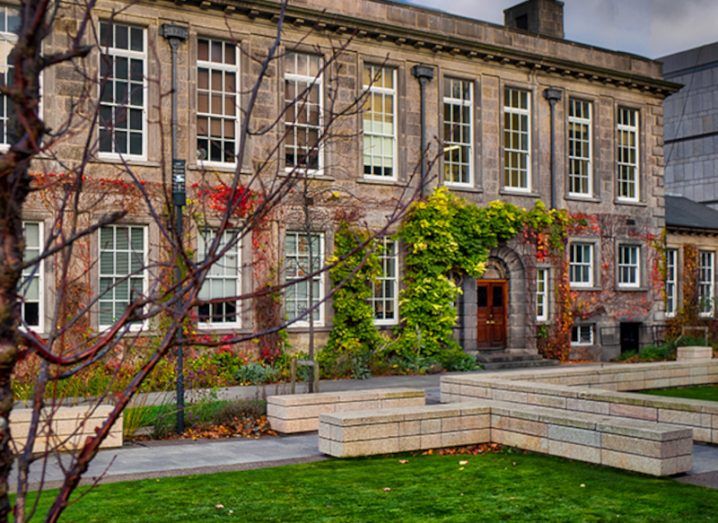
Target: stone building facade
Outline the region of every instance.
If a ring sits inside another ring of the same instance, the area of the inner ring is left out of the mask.
[[[582,304],[572,333],[574,358],[609,359],[635,344],[648,342],[649,328],[663,321],[663,305],[652,274],[657,259],[650,243],[660,235],[664,224],[663,101],[678,85],[662,80],[659,62],[563,40],[562,3],[551,0],[530,0],[522,8],[527,16],[550,16],[550,22],[524,26],[523,14],[508,13],[506,27],[389,1],[328,2],[324,0],[290,1],[283,32],[282,57],[270,65],[268,77],[259,90],[255,112],[257,126],[280,116],[288,79],[314,86],[318,64],[331,54],[331,43],[347,42],[317,93],[319,115],[332,103],[349,104],[368,87],[373,93],[368,105],[338,121],[331,137],[314,158],[296,142],[287,142],[271,162],[280,171],[287,162],[307,162],[315,190],[353,195],[369,227],[381,229],[396,200],[417,187],[422,130],[428,146],[430,186],[442,184],[480,206],[498,198],[528,208],[540,200],[550,204],[553,178],[555,206],[585,217],[587,225],[570,238],[568,250],[572,289]],[[186,26],[189,38],[178,47],[179,157],[187,160],[190,187],[208,173],[219,178],[235,169],[231,152],[242,112],[211,107],[212,96],[237,96],[239,108],[246,108],[248,92],[277,30],[278,5],[267,0],[182,2],[142,1],[130,4],[103,0],[95,10],[102,45],[131,62],[128,82],[143,86],[128,121],[110,130],[122,132],[103,143],[102,126],[88,177],[112,178],[125,160],[147,183],[160,180],[169,169],[170,47],[160,34],[162,23]],[[481,280],[463,278],[457,335],[466,350],[503,349],[535,352],[540,326],[555,321],[556,268],[537,263],[535,254],[516,241],[493,251],[487,272]],[[61,121],[81,83],[69,64],[49,72],[44,79],[43,111],[51,127]],[[302,215],[298,206],[290,206],[272,226],[272,240],[286,268],[306,257],[307,238],[302,236]],[[384,285],[374,300],[378,324],[389,327],[401,320],[397,297],[401,284],[401,246],[393,244],[384,259]],[[325,260],[332,253],[334,208],[317,204],[311,210],[317,246]],[[147,217],[136,213],[119,234],[130,234],[146,257],[160,257],[158,231],[141,229]],[[230,315],[226,310],[199,326],[216,333],[253,328],[254,312],[250,306]],[[251,154],[240,167],[249,181],[259,162],[282,137],[278,131],[250,137]],[[53,286],[40,282],[37,311],[26,307],[40,324],[49,317]],[[79,161],[85,144],[80,133],[63,145],[62,154],[67,162]],[[332,326],[332,308],[329,300],[315,316],[320,342]],[[306,306],[306,287],[285,296],[284,309],[290,316]],[[48,219],[40,202],[36,201],[27,210],[28,230]],[[424,83],[425,127],[421,122],[421,92],[414,66],[426,66],[431,73]],[[206,70],[233,78],[217,93],[208,88]],[[248,269],[233,282],[249,292],[257,283]],[[303,345],[307,328],[296,325],[288,330],[295,346]],[[95,328],[123,306],[120,300],[97,314]],[[253,256],[251,242],[244,242],[236,255],[249,267]],[[88,284],[96,288],[102,276],[95,265],[88,273]],[[329,285],[325,274],[315,282],[315,294],[321,297]],[[228,124],[224,133],[211,134],[212,117]],[[58,32],[48,44],[50,49],[65,42]],[[100,252],[100,237],[91,240],[90,252]],[[557,98],[552,103],[546,98],[549,87]],[[41,276],[52,282],[51,266]],[[71,12],[64,23],[73,28]]]

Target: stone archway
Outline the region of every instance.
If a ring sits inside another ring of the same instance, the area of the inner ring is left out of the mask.
[[[479,332],[479,321],[485,322],[488,318],[493,322],[496,318],[479,317],[482,309],[487,292],[499,294],[497,287],[505,286],[504,302],[506,339],[503,344],[505,349],[529,349],[527,317],[528,304],[527,284],[524,265],[519,256],[514,250],[506,246],[502,246],[491,251],[485,272],[478,281],[471,278],[463,278],[462,288],[464,293],[460,310],[461,340],[465,350],[472,351],[486,347],[485,332]],[[497,326],[493,323],[492,328]]]

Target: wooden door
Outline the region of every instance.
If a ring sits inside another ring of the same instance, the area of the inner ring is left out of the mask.
[[[508,285],[505,280],[479,280],[477,284],[477,347],[484,348],[505,347],[507,334],[507,314],[508,306],[507,301],[508,295],[507,291]]]

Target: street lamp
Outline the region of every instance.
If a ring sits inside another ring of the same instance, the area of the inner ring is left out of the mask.
[[[172,190],[177,242],[178,248],[181,249],[183,244],[183,208],[186,204],[186,163],[184,159],[177,158],[177,115],[178,111],[177,102],[177,54],[180,44],[188,38],[188,31],[186,27],[167,23],[160,26],[160,35],[166,39],[170,45],[172,70],[171,75],[172,88],[171,95],[172,104],[171,111],[171,142],[172,164]],[[183,331],[181,325],[177,331],[175,340],[177,349],[176,370],[176,397],[177,409],[176,430],[178,434],[184,432],[185,424],[185,400],[183,358]],[[175,270],[176,282],[179,291],[182,278],[182,270],[178,261]],[[175,321],[181,321],[179,312],[182,307],[182,301],[178,300]]]

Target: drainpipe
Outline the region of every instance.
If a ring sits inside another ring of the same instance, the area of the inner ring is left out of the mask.
[[[422,199],[426,196],[427,174],[428,167],[426,154],[427,152],[426,126],[426,86],[434,77],[434,68],[427,65],[416,65],[412,67],[412,75],[419,81],[420,91],[420,129],[421,135],[420,140],[421,154],[420,177],[420,195]]]
[[[561,100],[562,94],[561,90],[553,87],[550,87],[545,89],[543,93],[544,97],[550,104],[550,188],[551,192],[550,197],[550,209],[556,209],[556,179],[555,156],[555,107],[557,102]]]
[[[188,31],[186,27],[172,24],[163,24],[160,28],[160,35],[168,41],[171,49],[171,141],[172,169],[172,188],[178,246],[181,247],[183,239],[183,208],[186,203],[186,165],[185,160],[177,158],[178,154],[177,139],[178,114],[177,99],[177,54],[180,44],[188,38]],[[184,432],[185,424],[185,399],[183,361],[183,334],[181,328],[176,333],[177,352],[176,367],[176,398],[177,408],[176,431],[180,434]],[[180,283],[182,276],[182,271],[178,261],[175,271],[176,283]],[[179,321],[179,311],[182,305],[180,300],[177,304],[178,313],[175,321]]]

